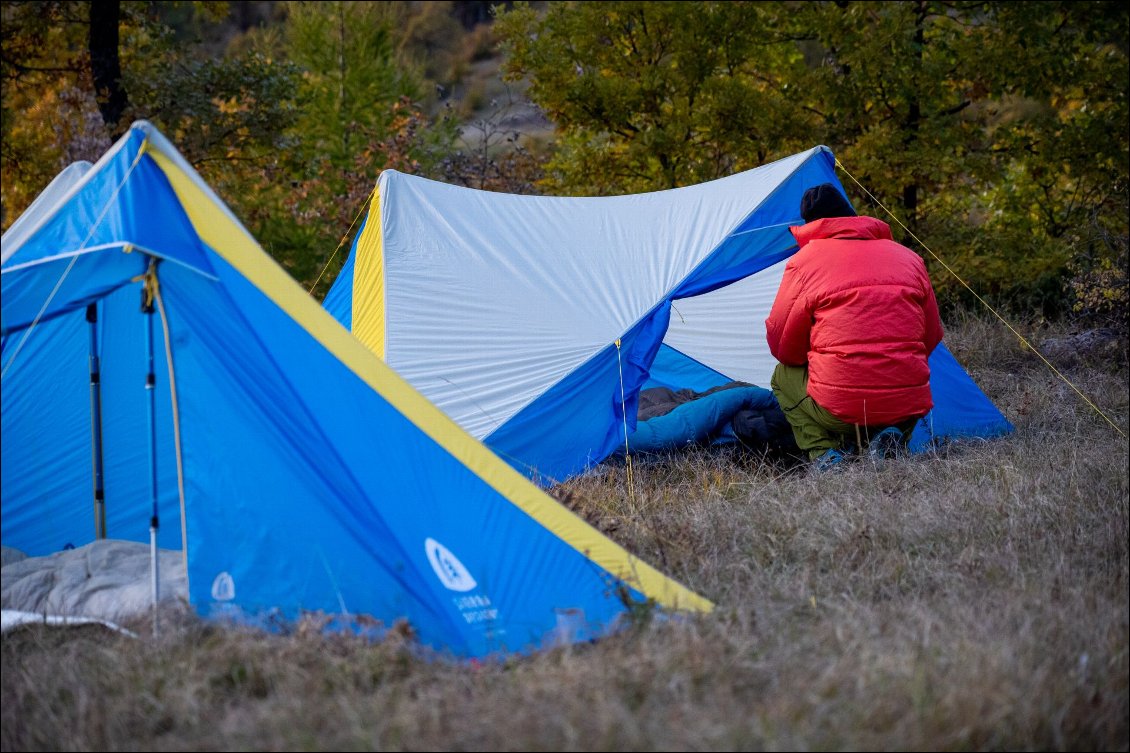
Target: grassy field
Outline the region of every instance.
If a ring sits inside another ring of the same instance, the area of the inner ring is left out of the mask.
[[[1128,372],[1125,340],[1106,347],[1048,328],[1024,328],[1032,342],[1055,353],[1062,374],[1108,415],[1113,426],[1001,325],[972,317],[950,324],[947,345],[1017,428],[1009,438],[950,446],[934,454],[874,464],[860,460],[840,475],[816,476],[787,461],[706,449],[634,463],[634,488],[629,490],[624,467],[611,465],[553,490],[558,497],[625,546],[718,604],[714,614],[681,621],[645,620],[612,638],[526,657],[472,665],[423,660],[396,635],[378,645],[304,626],[287,636],[220,629],[185,615],[166,615],[162,635],[130,638],[96,628],[24,628],[2,639],[2,750],[848,750],[1129,750],[1128,666]]]

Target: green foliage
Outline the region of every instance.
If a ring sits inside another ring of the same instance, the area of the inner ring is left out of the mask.
[[[281,207],[286,199],[290,157],[303,140],[299,125],[304,108],[301,67],[255,44],[234,48],[230,54],[208,55],[204,49],[178,42],[185,29],[197,29],[219,20],[214,15],[194,16],[198,4],[189,4],[176,9],[187,15],[150,17],[122,37],[123,83],[129,92],[133,110],[128,119],[143,118],[153,121],[172,141],[259,240],[279,225]],[[302,243],[288,243],[285,247],[264,243],[288,268],[311,252]],[[166,23],[176,22],[181,32]]]
[[[1121,238],[1130,232],[1126,210],[1130,168],[1126,5],[1113,2],[827,2],[781,3],[582,2],[549,4],[543,13],[520,4],[497,21],[509,77],[530,79],[529,95],[559,126],[560,142],[543,184],[552,192],[606,194],[669,188],[719,177],[822,143],[831,147],[846,169],[842,181],[858,205],[890,222],[902,239],[931,259],[923,243],[946,262],[935,264],[935,279],[945,297],[968,297],[963,280],[979,295],[1063,311],[1063,279],[1078,249],[1077,229],[1092,223]]]
[[[72,161],[96,159],[109,144],[109,135],[98,117],[88,70],[83,69],[84,25],[86,17],[78,3],[45,3],[5,2],[0,5],[0,40],[2,47],[0,58],[0,84],[2,88],[0,116],[0,175],[2,179],[2,227],[6,229],[60,170]]]
[[[238,169],[237,162],[258,162],[292,146],[294,139],[286,134],[299,117],[295,89],[298,71],[295,66],[274,62],[253,53],[233,59],[207,60],[186,60],[168,57],[151,61],[143,74],[136,68],[125,77],[138,114],[154,120],[198,169],[217,161],[228,163],[211,177],[220,178],[220,173]]]
[[[303,147],[306,154],[327,154],[340,169],[352,161],[354,143],[384,134],[393,118],[392,107],[403,96],[418,97],[420,82],[401,70],[395,63],[389,16],[380,3],[298,2],[288,4],[289,13],[286,24],[283,53],[302,69],[303,112],[299,127],[304,136]]]
[[[970,302],[978,296],[1047,315],[1083,315],[1098,269],[1125,269],[1114,249],[1130,235],[1129,10],[1118,2],[859,2],[559,2],[498,6],[496,23],[466,32],[457,19],[468,3],[287,2],[256,8],[257,27],[241,34],[233,19],[247,25],[247,8],[220,3],[121,3],[120,53],[131,118],[148,118],[167,132],[261,242],[303,283],[311,283],[352,227],[381,169],[392,166],[455,183],[496,190],[594,195],[656,190],[714,179],[823,143],[832,148],[844,167],[841,179],[858,207],[891,222],[897,236],[926,256],[943,301]],[[90,4],[3,2],[2,224],[5,228],[60,169],[75,159],[97,159],[109,143],[111,131],[101,122],[86,50]],[[556,127],[549,160],[501,117],[475,115],[497,98],[481,84],[464,87],[465,76],[501,48],[508,80],[521,83]],[[448,96],[465,89],[463,106]]]
[[[452,15],[453,3],[448,0],[437,0],[420,4],[417,11],[405,14],[399,36],[398,52],[416,65],[422,76],[432,81],[445,90],[451,90],[462,76],[465,62],[463,28]]]
[[[229,200],[260,166],[290,146],[286,130],[295,122],[297,69],[249,52],[229,57],[207,57],[177,43],[177,32],[154,13],[149,3],[123,2],[119,46],[123,86],[129,94],[130,107],[124,120],[149,119],[170,136],[184,154]],[[4,5],[4,132],[3,173],[4,225],[10,224],[59,170],[76,159],[96,160],[111,143],[109,127],[100,122],[85,45],[89,3],[63,2],[59,3],[9,3]],[[190,12],[199,5],[209,5],[209,15],[225,4],[184,4],[181,9]]]
[[[495,24],[506,56],[504,67],[509,78],[530,77],[529,94],[561,129],[560,147],[548,166],[548,183],[554,190],[582,194],[622,193],[667,188],[708,180],[759,164],[771,156],[802,147],[795,131],[806,115],[790,105],[788,75],[800,62],[800,52],[786,45],[766,43],[779,37],[775,30],[780,10],[775,4],[749,3],[610,2],[606,3],[551,3],[543,15],[523,5],[502,15]]]
[[[433,123],[416,103],[423,81],[398,59],[393,23],[405,17],[407,3],[278,3],[274,24],[241,35],[232,28],[228,3],[165,3],[123,2],[118,50],[129,107],[122,121],[147,118],[167,134],[256,237],[299,281],[309,285],[346,237],[384,166],[425,173],[439,168],[457,134],[455,123],[444,117]],[[111,131],[102,123],[93,89],[86,43],[90,6],[89,2],[5,3],[3,9],[3,225],[8,226],[62,167],[77,159],[96,160],[111,143]]]
[[[339,248],[351,233],[381,170],[393,166],[413,172],[428,172],[455,137],[453,124],[430,122],[416,101],[422,89],[421,78],[398,62],[392,25],[401,9],[381,3],[323,2],[287,2],[288,14],[275,50],[302,71],[298,89],[300,114],[294,127],[296,146],[285,155],[284,182],[279,183],[275,175],[264,175],[263,189],[281,192],[277,199],[268,202],[276,221],[263,224],[257,238],[305,285],[312,286],[332,255],[340,264],[346,255]]]
[[[1109,327],[1118,331],[1125,337],[1130,326],[1130,284],[1128,280],[1128,246],[1126,237],[1105,236],[1091,239],[1085,252],[1077,255],[1069,265],[1070,279],[1066,285],[1071,297],[1071,313],[1087,325]]]

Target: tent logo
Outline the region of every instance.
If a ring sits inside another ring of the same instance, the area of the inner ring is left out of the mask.
[[[234,580],[228,572],[224,571],[217,575],[212,584],[211,591],[212,598],[217,601],[232,601],[235,597],[235,589]]]
[[[426,538],[425,543],[425,550],[429,561],[438,577],[445,587],[450,590],[462,592],[470,591],[476,587],[477,583],[463,564],[443,545],[431,538]]]

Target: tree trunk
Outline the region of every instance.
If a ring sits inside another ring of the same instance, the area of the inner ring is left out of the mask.
[[[117,138],[123,130],[119,125],[128,105],[128,97],[121,80],[121,69],[119,53],[119,35],[120,3],[116,0],[101,0],[89,3],[90,25],[88,47],[93,84],[102,118],[113,138]]]

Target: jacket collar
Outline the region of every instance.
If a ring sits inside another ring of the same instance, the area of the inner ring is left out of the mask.
[[[893,240],[889,224],[875,218],[863,216],[818,219],[804,225],[791,227],[790,230],[796,239],[798,244],[802,249],[809,241],[823,239],[854,240]]]

